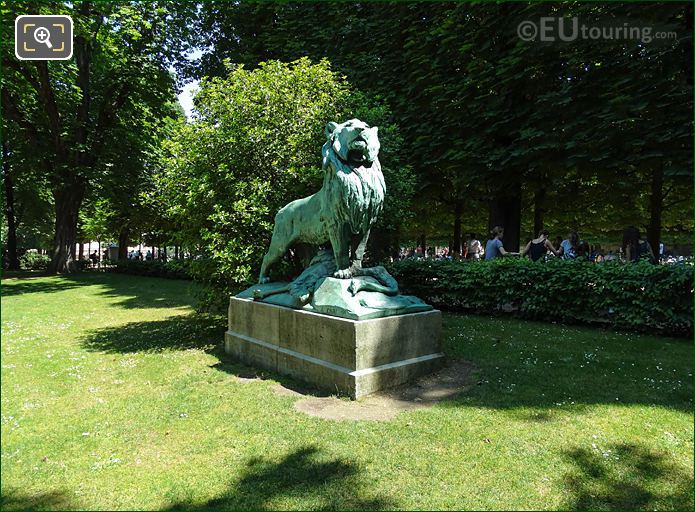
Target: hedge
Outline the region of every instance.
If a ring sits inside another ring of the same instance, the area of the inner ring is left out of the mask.
[[[23,270],[46,270],[51,260],[50,256],[46,255],[39,254],[35,252],[28,252],[20,257],[20,268]]]
[[[115,265],[112,270],[121,273],[154,277],[161,277],[175,279],[191,279],[190,270],[190,260],[178,259],[173,259],[165,262],[157,260],[152,261],[128,260],[122,260],[114,261]]]
[[[415,295],[440,308],[481,313],[509,312],[524,318],[572,323],[603,323],[619,328],[674,335],[693,335],[693,267],[689,265],[653,265],[645,261],[632,264],[617,262],[597,264],[584,261],[552,260],[548,262],[533,262],[526,259],[502,258],[488,262],[459,262],[408,259],[389,264],[389,270],[397,279],[402,292]]]

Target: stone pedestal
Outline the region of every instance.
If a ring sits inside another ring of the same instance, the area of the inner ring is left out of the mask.
[[[228,330],[225,335],[225,351],[246,364],[269,370],[307,382],[325,390],[358,398],[382,389],[398,385],[439,368],[445,359],[440,347],[441,333],[441,312],[436,310],[367,320],[352,320],[274,305],[232,296],[230,300]]]

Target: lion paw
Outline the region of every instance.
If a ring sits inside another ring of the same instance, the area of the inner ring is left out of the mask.
[[[333,277],[340,279],[347,279],[351,278],[353,274],[351,268],[348,268],[344,269],[340,269],[335,272],[334,271]]]

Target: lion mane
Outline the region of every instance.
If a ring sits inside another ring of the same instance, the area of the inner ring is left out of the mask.
[[[339,128],[322,147],[323,156],[324,182],[323,188],[327,199],[324,204],[325,216],[336,225],[343,223],[347,224],[352,234],[366,233],[382,211],[385,193],[385,184],[379,159],[375,156],[369,167],[343,160],[335,150],[335,144],[332,139],[340,137]]]

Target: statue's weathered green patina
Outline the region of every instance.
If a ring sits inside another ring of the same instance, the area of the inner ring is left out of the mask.
[[[378,157],[380,147],[377,127],[371,127],[356,118],[342,124],[328,123],[326,130],[327,140],[322,149],[324,177],[322,189],[311,196],[293,201],[277,212],[270,248],[263,259],[258,285],[250,288],[237,296],[296,308],[309,309],[321,313],[356,319],[366,319],[429,310],[430,306],[414,297],[398,295],[398,282],[382,267],[362,268],[362,261],[371,228],[382,210],[385,192],[385,184]],[[270,267],[280,260],[293,245],[307,244],[318,248],[328,243],[332,248],[319,251],[302,274],[290,283],[269,283],[268,272]]]
[[[378,129],[356,119],[352,119],[341,125],[331,122],[326,127],[327,140],[322,149],[323,158],[324,180],[321,190],[311,196],[293,201],[277,212],[270,248],[262,261],[259,283],[268,282],[267,270],[282,257],[290,247],[298,243],[319,245],[330,242],[336,261],[335,278],[349,278],[355,269],[360,267],[371,227],[382,209],[385,191],[384,181],[378,157],[379,148]]]

